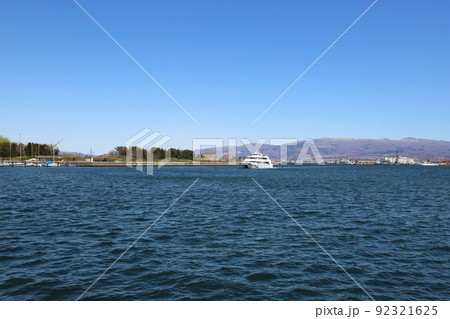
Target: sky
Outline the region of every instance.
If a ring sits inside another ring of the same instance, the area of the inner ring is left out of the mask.
[[[100,154],[108,152],[145,128],[171,136],[171,147],[192,148],[192,138],[248,138],[255,142],[260,138],[306,138],[337,137],[398,139],[408,137],[450,140],[449,120],[450,116],[450,2],[446,0],[379,0],[256,124],[250,125],[365,10],[372,4],[373,0],[247,1],[207,1],[77,0],[122,46],[155,79],[198,121],[198,125],[83,12],[73,0],[49,0],[31,1],[3,1],[0,11],[0,134],[16,141],[21,137],[23,142],[53,143],[64,138],[59,148],[64,151]]]

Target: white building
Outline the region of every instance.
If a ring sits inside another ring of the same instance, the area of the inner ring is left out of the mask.
[[[406,157],[400,156],[398,159],[398,163],[401,164],[411,165],[415,164],[415,163],[414,159]],[[396,163],[396,157],[385,157],[385,161],[387,161],[391,163],[392,164]]]

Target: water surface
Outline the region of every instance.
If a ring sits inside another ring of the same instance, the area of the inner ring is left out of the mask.
[[[89,168],[75,167],[45,168],[0,168],[0,300],[75,300],[157,218],[198,178],[197,182],[83,297],[87,300],[369,300],[368,296],[308,237],[302,229],[255,184],[253,178],[363,286],[377,300],[450,300],[450,258],[449,223],[450,169],[446,167],[360,166],[305,166],[279,167],[272,170],[245,170],[238,167],[163,167],[151,177],[129,168]]]

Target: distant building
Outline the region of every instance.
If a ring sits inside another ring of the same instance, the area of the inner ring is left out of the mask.
[[[377,164],[376,161],[372,160],[359,160],[358,159],[357,164],[362,165],[373,165]]]
[[[209,161],[213,161],[217,160],[217,158],[216,153],[210,150],[208,150],[203,153],[203,158],[204,156],[205,160]]]
[[[398,158],[398,164],[412,165],[416,164],[415,163],[414,159],[406,157],[400,156]],[[385,161],[389,162],[391,164],[395,164],[397,159],[396,157],[385,157]]]
[[[222,160],[227,161],[231,161],[235,160],[235,156],[233,154],[225,153],[224,154],[222,157]]]
[[[49,161],[53,161],[53,158],[55,158],[51,155],[39,155],[35,157],[36,161],[45,162]],[[58,155],[57,157],[59,157]]]

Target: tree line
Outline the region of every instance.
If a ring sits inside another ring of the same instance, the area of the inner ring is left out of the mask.
[[[27,144],[12,142],[8,139],[4,137],[0,136],[0,158],[12,158],[21,156],[26,157],[47,156],[53,155],[53,148],[51,144],[27,143]],[[59,155],[59,149],[55,148],[54,151],[55,155]]]
[[[193,160],[194,156],[194,152],[191,150],[186,150],[188,149],[183,150],[172,148],[166,150],[162,148],[151,148],[149,151],[151,151],[153,156],[153,160],[161,160],[165,158],[170,154],[170,158],[174,159],[178,159]],[[138,147],[132,146],[129,150],[133,158],[137,158],[136,157],[139,150],[143,156],[143,159],[146,160],[147,158],[148,152],[146,149],[136,148]],[[123,146],[119,146],[115,148],[113,153],[117,156],[127,156],[127,151],[127,147]]]

